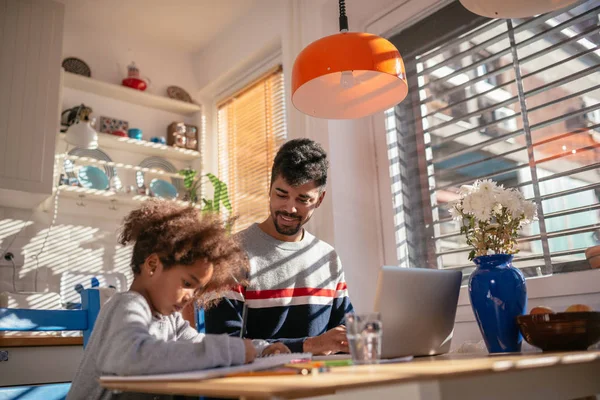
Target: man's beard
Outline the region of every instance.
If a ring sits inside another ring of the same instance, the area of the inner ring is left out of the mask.
[[[302,221],[300,217],[294,214],[290,214],[285,212],[278,211],[271,213],[274,224],[276,230],[279,234],[287,236],[291,236],[295,235],[299,232],[303,225]],[[295,218],[297,221],[297,225],[291,226],[283,226],[279,224],[277,218],[279,215],[284,216],[290,218]]]

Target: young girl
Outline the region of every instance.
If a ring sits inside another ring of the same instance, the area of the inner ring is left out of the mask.
[[[122,245],[134,244],[131,263],[134,279],[129,291],[116,294],[102,307],[79,369],[66,399],[104,400],[113,398],[111,392],[101,387],[98,382],[100,375],[134,375],[172,373],[253,362],[256,355],[290,351],[280,343],[270,345],[263,341],[253,341],[222,335],[201,335],[182,318],[180,311],[192,301],[218,297],[214,293],[226,290],[235,285],[235,280],[244,282],[248,269],[248,260],[243,251],[229,234],[221,221],[211,217],[201,217],[197,209],[163,201],[150,201],[128,215],[125,220],[119,240]]]

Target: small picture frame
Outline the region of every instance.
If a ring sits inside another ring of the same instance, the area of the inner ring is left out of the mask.
[[[122,131],[127,132],[129,128],[128,121],[121,120],[114,118],[103,116],[102,115],[99,119],[97,130],[103,133],[107,133],[111,134],[115,131]]]

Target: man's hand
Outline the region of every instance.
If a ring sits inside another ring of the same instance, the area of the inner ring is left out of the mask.
[[[341,325],[330,330],[319,336],[306,339],[303,346],[303,351],[311,353],[314,355],[329,355],[341,352],[348,353],[349,351],[348,343],[346,335],[346,326]]]
[[[257,355],[256,349],[255,348],[251,340],[245,339],[244,338],[245,352],[245,363],[249,363],[253,362]]]
[[[263,350],[261,356],[267,356],[277,354],[287,354],[291,353],[290,349],[285,345],[282,343],[278,342],[270,345]]]

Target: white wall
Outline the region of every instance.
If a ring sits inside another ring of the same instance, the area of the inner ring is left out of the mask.
[[[65,25],[63,48],[64,57],[76,57],[82,59],[90,67],[93,78],[103,81],[118,84],[127,76],[127,66],[133,61],[138,67],[142,76],[150,78],[151,84],[147,91],[160,95],[166,95],[166,88],[172,85],[179,86],[191,94],[197,85],[192,65],[192,54],[175,51],[169,48],[161,48],[150,42],[137,42],[125,36],[115,37],[99,32],[87,31],[85,26],[76,21],[71,21],[67,19]]]

